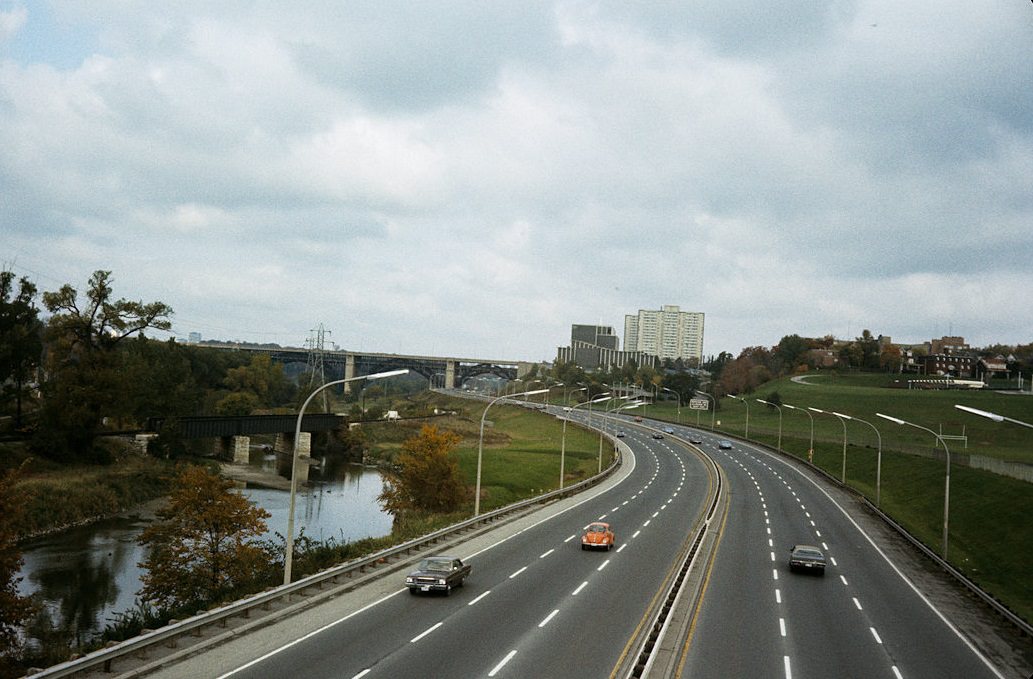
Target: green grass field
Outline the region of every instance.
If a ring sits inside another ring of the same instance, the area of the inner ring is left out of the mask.
[[[769,400],[776,391],[783,402],[802,410],[810,407],[866,420],[878,430],[882,437],[881,508],[937,553],[941,554],[946,462],[914,454],[933,451],[937,438],[926,431],[880,419],[877,412],[920,425],[943,435],[968,436],[967,448],[961,440],[947,440],[951,454],[979,455],[1033,464],[1033,430],[1007,423],[999,423],[955,409],[954,404],[966,405],[1033,423],[1033,396],[1010,393],[887,389],[890,378],[879,375],[816,375],[803,385],[784,378],[765,385],[748,398],[749,438],[775,448],[779,433],[779,411],[754,400]],[[1033,575],[1029,565],[1033,550],[1033,484],[956,464],[951,467],[948,561],[1027,620],[1033,620]],[[844,428],[841,420],[834,415],[782,408],[782,450],[805,460],[811,444],[811,414],[814,428],[814,463],[838,479],[842,475]],[[846,421],[846,483],[875,502],[878,437],[871,427],[860,422]],[[747,406],[739,400],[722,398],[715,419],[716,429],[740,437],[745,437]],[[645,416],[675,421],[678,413],[673,402],[647,406]],[[710,427],[710,415],[682,408],[680,422]]]

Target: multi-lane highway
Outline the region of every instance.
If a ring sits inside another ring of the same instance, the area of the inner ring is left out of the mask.
[[[658,441],[627,421],[623,467],[610,481],[581,496],[562,501],[448,551],[471,563],[474,571],[464,587],[447,596],[410,596],[403,584],[403,571],[162,671],[161,677],[521,677],[611,677],[645,623],[644,614],[656,601],[688,536],[700,521],[716,483],[709,466],[684,443],[669,435]],[[981,678],[1003,677],[908,580],[811,473],[750,445],[734,442],[731,450],[719,450],[715,436],[703,431],[699,447],[725,470],[729,503],[713,557],[699,562],[704,572],[702,595],[680,653],[680,677],[794,677]],[[821,546],[830,560],[824,576],[789,573],[788,548],[798,542]],[[578,548],[582,527],[596,519],[612,523],[617,535],[617,549],[588,553]],[[687,439],[691,430],[677,426],[677,437]]]
[[[694,525],[699,521],[715,483],[709,468],[698,456],[671,441],[651,439],[647,433],[629,428],[623,468],[612,481],[584,496],[563,501],[488,537],[480,538],[452,551],[472,565],[473,571],[465,586],[449,595],[409,595],[403,584],[404,571],[382,582],[375,597],[367,591],[338,599],[300,618],[292,618],[169,669],[158,676],[420,678],[443,677],[607,677],[624,654],[649,605],[655,601]],[[610,551],[583,551],[579,545],[583,527],[597,519],[611,523],[616,533],[617,547]]]
[[[727,472],[731,503],[687,653],[682,677],[823,677],[965,679],[1001,677],[897,570],[812,474],[756,447],[735,441],[731,450],[719,450],[718,437],[704,432],[702,446]],[[788,549],[795,543],[815,544],[824,550],[829,563],[824,576],[789,572]]]

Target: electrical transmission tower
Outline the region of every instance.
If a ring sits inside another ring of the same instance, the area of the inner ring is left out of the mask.
[[[332,332],[325,329],[322,323],[317,328],[309,331],[313,333],[306,341],[306,346],[308,350],[307,365],[307,371],[309,375],[309,388],[313,390],[326,383],[325,370],[325,337]],[[329,412],[328,408],[326,390],[322,391],[323,413]]]

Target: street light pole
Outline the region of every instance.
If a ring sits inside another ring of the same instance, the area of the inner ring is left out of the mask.
[[[707,397],[711,401],[712,405],[711,414],[712,412],[711,425],[711,431],[713,432],[715,429],[716,403],[716,398],[710,394],[698,390],[694,393]]]
[[[681,400],[680,393],[668,388],[664,387],[660,387],[660,390],[669,392],[675,395],[678,400],[677,411],[677,416],[676,420],[679,425],[680,423],[680,414]]]
[[[869,426],[875,431],[878,443],[877,456],[876,498],[876,507],[880,506],[881,494],[881,462],[882,448],[881,435],[878,429],[871,423],[859,418],[843,414],[838,412],[834,412],[835,415],[848,420],[860,422]]]
[[[807,409],[794,406],[784,403],[782,405],[792,410],[796,410],[802,412],[808,416],[810,420],[810,443],[808,453],[808,461],[813,462],[814,429],[814,422],[813,417]]]
[[[497,402],[506,398],[511,398],[521,396],[530,396],[548,391],[547,389],[522,392],[514,394],[510,396],[504,396],[495,398],[487,405],[482,414],[480,425],[480,430],[476,473],[475,496],[475,504],[474,517],[479,516],[480,494],[482,464],[483,450],[483,437],[486,415],[491,406]]]
[[[1033,424],[1028,423],[1010,418],[1002,415],[966,406],[956,404],[954,408],[987,418],[999,423],[1004,422],[1008,422],[1029,428],[1033,428]],[[1033,383],[1033,377],[1030,382]]]
[[[846,485],[847,444],[847,432],[845,420],[841,414],[830,411],[825,411],[820,409],[809,407],[808,409],[814,412],[836,416],[843,426],[843,446],[842,461],[841,484]]]
[[[589,406],[596,401],[590,400],[571,407],[563,419],[561,442],[560,477],[559,484],[559,488],[562,489],[564,484],[565,466],[565,440],[567,424],[570,414],[575,408],[588,404]],[[576,391],[584,390],[586,388],[583,388]]]
[[[746,398],[728,394],[727,396],[734,399],[739,400],[743,402],[746,409],[745,428],[745,432],[744,437],[748,442],[749,438],[748,434],[749,420],[749,406],[748,401]]]
[[[303,403],[298,413],[295,430],[292,458],[290,494],[287,531],[285,548],[284,585],[290,584],[291,578],[293,551],[294,519],[296,503],[297,481],[297,469],[299,457],[299,442],[303,416],[307,407],[314,397],[329,387],[348,382],[360,380],[371,380],[385,378],[408,373],[409,369],[400,369],[369,375],[347,378],[326,383],[314,390]]]
[[[940,434],[928,428],[890,416],[876,412],[877,416],[900,425],[907,425],[927,432],[933,435],[943,446],[945,450],[946,456],[945,492],[944,503],[943,534],[943,558],[947,561],[948,553],[948,532],[949,510],[950,474],[951,459],[949,450],[945,441]]]
[[[781,407],[777,404],[769,402],[765,400],[757,398],[756,401],[774,407],[778,410],[779,416],[779,422],[778,439],[777,450],[781,453],[782,427],[782,411]]]

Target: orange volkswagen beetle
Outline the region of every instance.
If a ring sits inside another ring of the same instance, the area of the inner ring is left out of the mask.
[[[615,536],[609,524],[601,522],[593,522],[586,527],[581,539],[581,546],[583,550],[599,548],[610,550],[615,544]]]

